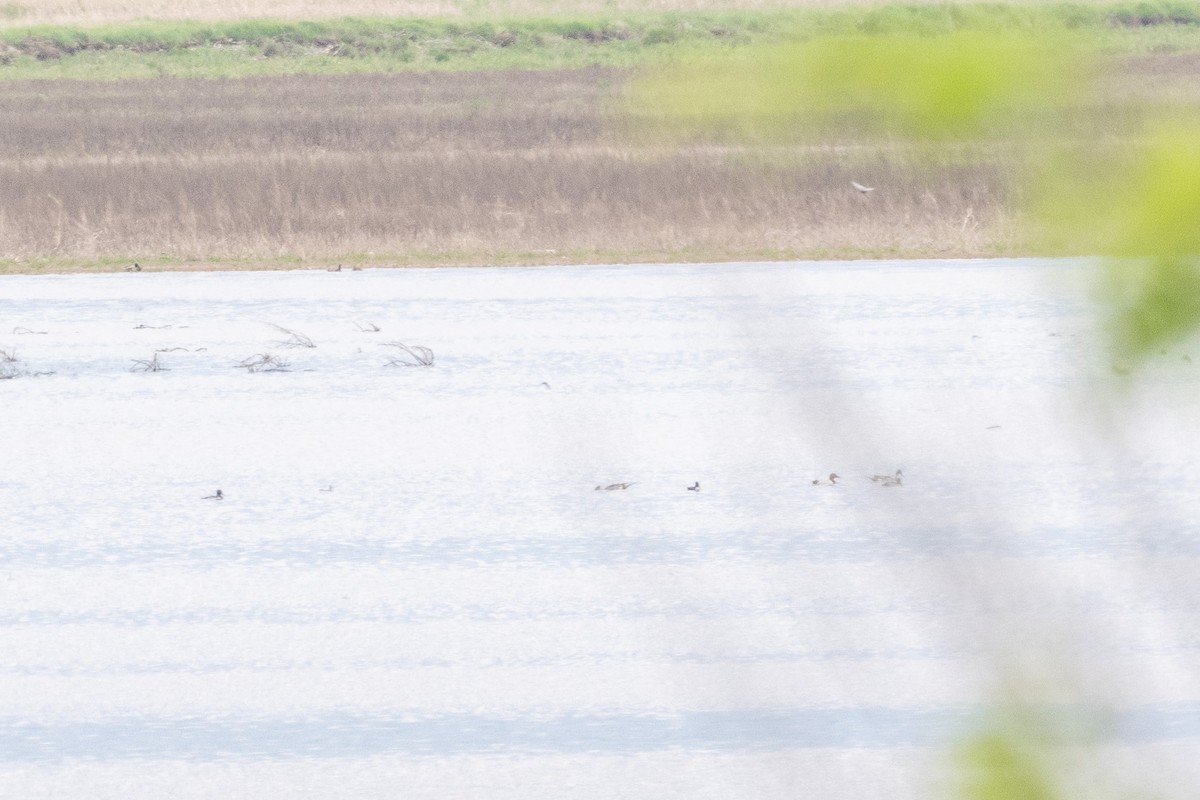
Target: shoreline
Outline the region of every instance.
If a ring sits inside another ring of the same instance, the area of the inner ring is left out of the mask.
[[[660,252],[574,254],[570,256],[549,254],[519,254],[493,259],[462,257],[401,259],[389,258],[366,260],[311,259],[302,261],[275,259],[159,262],[135,260],[39,265],[0,265],[0,276],[22,276],[133,273],[215,272],[356,271],[372,269],[428,269],[451,268],[467,270],[484,268],[571,267],[670,264],[674,265],[731,263],[884,261],[975,260],[1018,258],[1056,258],[1065,256],[1040,254],[1001,248],[990,249],[869,251],[845,249],[817,252],[793,251],[758,251],[694,253]],[[135,262],[140,268],[136,270],[129,269]]]

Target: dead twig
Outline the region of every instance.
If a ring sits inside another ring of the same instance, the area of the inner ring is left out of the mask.
[[[290,371],[290,364],[274,355],[264,353],[254,355],[242,360],[237,366],[243,368],[252,373],[261,372]]]
[[[151,372],[168,371],[168,368],[158,360],[158,353],[155,353],[151,359],[133,359],[134,366],[131,369],[132,372]]]
[[[369,323],[365,326],[357,322],[354,323],[360,332],[380,332],[381,330],[379,326],[374,323]]]
[[[434,362],[434,354],[430,348],[418,345],[409,346],[401,342],[386,342],[384,346],[394,347],[402,351],[403,355],[390,356],[384,366],[392,366],[425,367],[432,366]]]
[[[22,327],[17,327],[12,330],[12,334],[35,334],[44,335],[48,332],[44,331],[35,331],[28,328]]]
[[[51,375],[56,374],[52,371],[37,371],[33,372],[19,368],[17,365],[20,361],[16,353],[15,349],[0,349],[0,380],[9,380],[17,377],[28,376],[34,377]]]
[[[294,347],[315,348],[316,346],[308,336],[300,332],[296,331],[271,323],[272,327],[289,337],[275,344],[282,347]]]

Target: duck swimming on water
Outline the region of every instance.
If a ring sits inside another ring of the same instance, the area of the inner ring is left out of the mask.
[[[700,484],[697,480],[693,485],[686,487],[688,491],[699,492],[700,488]]]
[[[608,491],[619,490],[624,490],[635,484],[631,482],[629,483],[617,483],[606,485],[599,485],[594,488],[597,490],[604,490]]]
[[[221,489],[217,489],[214,494],[205,497],[202,499],[214,499],[223,500],[223,493]]]
[[[836,485],[840,476],[835,473],[830,473],[827,480],[815,479],[811,482],[814,485]]]
[[[886,486],[902,485],[903,473],[901,469],[897,469],[894,475],[880,474],[876,474],[868,477],[873,482],[880,483]]]

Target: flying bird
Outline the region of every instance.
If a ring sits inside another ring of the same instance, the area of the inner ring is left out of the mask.
[[[875,190],[875,187],[868,187],[855,181],[850,181],[854,189],[861,193],[866,194]]]

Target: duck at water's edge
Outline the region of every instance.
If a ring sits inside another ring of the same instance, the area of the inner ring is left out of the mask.
[[[903,483],[903,473],[901,469],[897,469],[894,475],[880,474],[876,474],[868,477],[873,482],[879,483],[885,486],[901,486]]]

